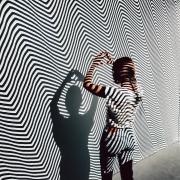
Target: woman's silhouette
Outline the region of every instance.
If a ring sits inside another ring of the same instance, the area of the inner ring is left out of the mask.
[[[98,96],[102,97],[107,98],[107,104],[106,102],[107,112],[106,126],[104,129],[100,144],[100,158],[101,168],[102,180],[112,180],[113,170],[113,164],[116,157],[117,157],[119,162],[121,175],[121,180],[133,180],[133,172],[132,165],[133,153],[135,145],[133,130],[134,114],[138,105],[141,100],[141,96],[142,94],[136,80],[135,75],[135,66],[131,58],[125,57],[120,58],[113,62],[111,57],[109,53],[105,51],[98,54],[94,59],[90,67],[84,80],[84,87],[92,93]],[[116,86],[103,86],[99,84],[94,84],[92,81],[94,72],[97,66],[101,65],[104,64],[113,64],[112,70],[114,82],[118,85]]]
[[[71,77],[75,74],[78,78],[79,81],[83,81],[84,78],[82,74],[77,71],[73,70],[69,72],[69,73],[61,85],[57,90],[50,104],[51,115],[53,123],[53,135],[57,145],[60,149],[61,155],[60,172],[61,180],[74,180],[72,179],[81,180],[88,180],[89,178],[90,165],[90,161],[88,149],[88,136],[92,127],[93,123],[93,119],[95,112],[97,104],[97,99],[94,95],[90,109],[86,114],[82,115],[78,114],[78,111],[81,104],[82,98],[80,88],[76,86],[71,86],[68,90],[66,97],[65,104],[70,116],[69,118],[64,118],[59,112],[57,104],[59,100],[61,94],[66,84],[71,81]]]

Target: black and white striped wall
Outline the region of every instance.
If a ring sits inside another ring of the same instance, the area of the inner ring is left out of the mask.
[[[55,142],[52,133],[52,121],[50,109],[50,103],[56,91],[61,85],[70,70],[74,69],[85,75],[93,57],[98,51],[107,50],[116,58],[123,56],[130,56],[136,64],[138,81],[144,89],[144,99],[136,115],[135,130],[138,144],[135,154],[135,162],[139,161],[177,141],[180,137],[180,0],[174,0],[101,0],[91,1],[67,0],[44,0],[40,1],[28,0],[2,0],[0,6],[0,47],[0,154],[0,180],[11,179],[15,180],[26,179],[48,179],[56,180],[60,179],[59,167],[61,160],[61,152]],[[99,98],[94,116],[88,118],[93,120],[87,136],[90,164],[89,180],[100,180],[99,143],[103,127],[105,123],[105,100]],[[94,97],[82,87],[82,83],[73,76],[71,81],[67,82],[60,97],[58,105],[60,114],[64,117],[64,121],[69,120],[70,115],[65,104],[67,91],[72,85],[81,88],[82,101],[79,111],[80,116],[86,114],[90,108]],[[111,77],[111,66],[100,67],[95,75],[94,81],[104,84],[112,84]],[[65,130],[71,132],[73,122],[68,125]],[[115,173],[119,171],[117,162],[115,168]],[[83,128],[84,123],[78,125],[79,129]]]

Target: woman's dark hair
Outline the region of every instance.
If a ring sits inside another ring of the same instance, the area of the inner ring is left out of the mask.
[[[135,66],[131,58],[129,57],[122,57],[117,59],[116,59],[114,63],[113,64],[112,70],[113,72],[113,78],[115,82],[115,83],[119,83],[130,82],[132,85],[132,87],[137,96],[136,101],[137,104],[141,99],[138,95],[139,94],[135,92],[134,86],[137,82],[135,75]]]
[[[116,59],[114,63],[113,64],[113,69],[112,67],[113,75],[113,76],[115,83],[121,83],[129,81],[133,81],[132,82],[136,81],[135,74],[134,64],[131,58],[127,57],[121,57],[123,58]]]

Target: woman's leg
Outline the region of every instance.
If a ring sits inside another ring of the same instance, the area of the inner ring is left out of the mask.
[[[133,169],[132,164],[133,166],[133,162],[131,159],[130,161],[123,163],[125,164],[120,164],[120,168],[121,180],[133,180]]]
[[[101,139],[100,146],[100,158],[101,170],[102,180],[112,180],[113,172],[113,166],[115,158],[115,156],[111,156],[108,152],[108,148],[105,139],[106,141],[107,134],[108,133],[104,132]]]
[[[123,144],[124,144],[126,148],[122,149],[119,155],[118,153],[118,158],[120,169],[121,179],[124,180],[133,180],[133,166],[132,168],[133,162],[133,154],[135,146],[135,143],[132,129],[123,129],[122,132],[122,136],[124,140]]]
[[[122,151],[120,152],[122,153],[118,154],[118,159],[120,168],[121,180],[133,180],[133,159],[132,161],[133,157],[133,150],[129,149],[126,149]]]

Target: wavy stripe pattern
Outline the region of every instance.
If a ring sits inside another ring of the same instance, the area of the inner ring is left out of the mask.
[[[176,32],[176,36],[174,36],[178,39],[174,42],[177,42],[178,46],[180,43],[180,1],[175,1],[175,9],[176,19],[177,25]],[[178,137],[179,137],[178,141],[180,142],[180,80],[179,83],[179,113],[178,128],[179,126],[178,133],[179,134]],[[179,70],[180,68],[180,58],[177,58],[176,64],[177,64]],[[178,57],[180,57],[180,53],[177,48],[176,50],[175,48],[177,55],[178,53]],[[178,77],[180,77],[180,71],[178,71],[179,75],[178,73]]]
[[[87,1],[82,2],[78,1],[48,0],[38,1],[2,0],[0,5],[1,9],[0,32],[0,58],[0,174],[1,179],[50,179],[55,180],[60,179],[59,166],[61,159],[61,153],[54,140],[52,133],[52,122],[50,110],[50,103],[54,94],[72,68],[85,74],[90,64],[92,56],[99,51],[107,50],[116,58],[126,55],[132,57],[137,67],[137,78],[144,90],[144,100],[136,115],[135,129],[138,146],[135,153],[135,162],[139,161],[153,153],[177,141],[180,134],[180,101],[180,53],[179,49],[180,45],[180,4],[178,0],[170,1],[166,0],[156,1],[142,1],[138,0],[128,1],[113,0]],[[105,122],[105,99],[99,99],[94,119],[94,123],[89,135],[88,146],[90,157],[90,169],[89,180],[100,180],[99,144]],[[79,113],[84,114],[89,110],[93,98],[91,94],[82,88],[82,83],[74,80],[67,83],[61,96],[58,105],[60,112],[67,119],[69,115],[65,105],[66,93],[73,84],[81,88],[82,100]],[[111,70],[110,66],[104,66],[97,71],[94,78],[95,83],[108,84],[113,84],[111,80]],[[120,170],[116,162],[114,174]]]

